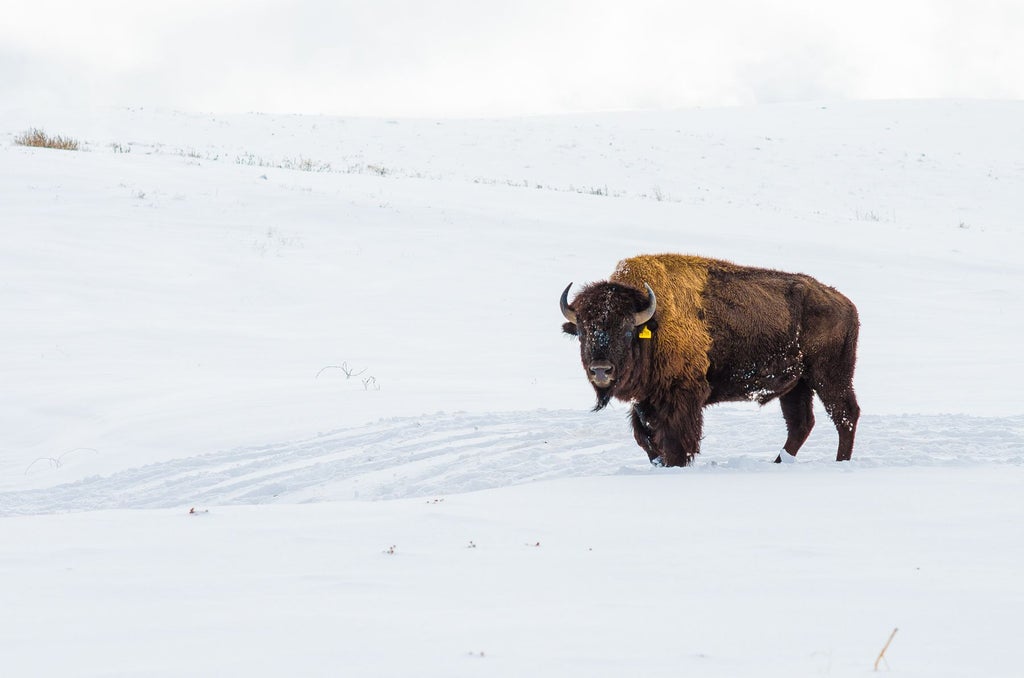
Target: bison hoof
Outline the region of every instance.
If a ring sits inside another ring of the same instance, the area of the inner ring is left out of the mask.
[[[774,463],[795,463],[796,458],[795,455],[788,452],[784,450],[782,450],[774,461]]]

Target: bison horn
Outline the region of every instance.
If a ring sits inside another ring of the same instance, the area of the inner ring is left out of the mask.
[[[560,308],[563,315],[569,322],[576,324],[577,320],[575,311],[572,310],[568,302],[568,293],[573,283],[570,283],[563,292],[560,299]]]
[[[643,325],[651,320],[655,313],[657,304],[656,296],[649,284],[645,283],[645,287],[648,294],[648,304],[645,309],[635,314],[635,325],[638,326]]]

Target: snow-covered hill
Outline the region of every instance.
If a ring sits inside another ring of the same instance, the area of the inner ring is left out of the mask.
[[[1024,323],[1021,102],[880,102],[491,120],[377,120],[255,115],[222,117],[144,110],[0,113],[0,348],[0,580],[6,582],[0,652],[9,675],[651,675],[858,675],[869,670],[893,626],[901,628],[885,658],[903,676],[1014,676],[1024,660],[1012,634],[1024,603],[1017,575],[1024,566],[1024,411],[1015,377],[1024,367],[1018,346]],[[679,250],[808,273],[839,288],[858,304],[863,325],[856,382],[864,415],[852,463],[834,464],[835,434],[823,412],[795,467],[768,464],[785,438],[777,405],[720,407],[709,411],[702,455],[693,469],[652,469],[632,440],[622,405],[595,414],[575,343],[561,334],[557,297],[567,282],[603,279],[624,255]],[[84,150],[70,152],[16,147],[13,136],[32,126],[80,139]]]

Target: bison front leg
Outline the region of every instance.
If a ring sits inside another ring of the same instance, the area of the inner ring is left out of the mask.
[[[649,419],[651,408],[650,403],[640,403],[634,402],[631,409],[631,421],[635,440],[640,447],[646,451],[652,464],[659,464],[662,454],[658,451],[653,442],[654,432]]]
[[[638,439],[639,443],[648,453],[653,463],[659,463],[664,466],[688,466],[699,452],[703,420],[703,401],[687,393],[680,393],[667,401],[646,403],[642,410],[641,424],[646,424],[646,430],[650,432],[650,448]],[[635,435],[637,430],[634,424]]]
[[[815,424],[813,409],[813,392],[805,380],[801,379],[791,390],[780,397],[780,403],[788,432],[788,436],[782,451],[776,459],[776,463],[783,462],[782,454],[788,453],[791,457],[795,456],[808,437]]]

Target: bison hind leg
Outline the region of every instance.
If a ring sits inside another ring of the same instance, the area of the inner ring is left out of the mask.
[[[851,458],[857,424],[859,419],[860,411],[852,385],[839,390],[819,389],[818,394],[824,404],[825,408],[837,429],[839,440],[836,461],[846,461]]]

